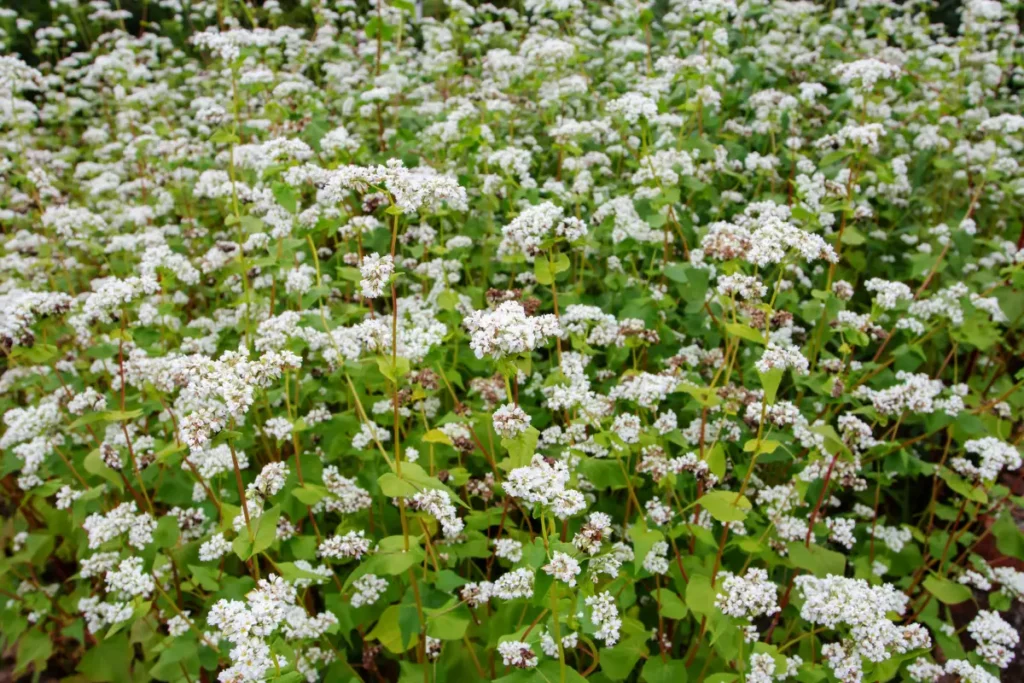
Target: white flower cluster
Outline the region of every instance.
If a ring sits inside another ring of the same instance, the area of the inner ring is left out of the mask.
[[[619,640],[622,623],[613,595],[606,591],[586,598],[585,603],[591,610],[590,620],[599,628],[594,637],[604,642],[606,647],[613,647]]]
[[[535,454],[529,466],[517,468],[511,471],[503,485],[506,493],[527,503],[541,505],[561,520],[582,512],[587,507],[586,500],[580,491],[566,488],[570,478],[569,470],[564,462],[550,462],[539,454]]]
[[[849,639],[838,643],[830,643],[828,658],[838,678],[845,680],[855,672],[859,675],[861,657],[875,663],[885,661],[896,655],[931,646],[931,639],[927,631],[920,624],[897,625],[888,618],[887,613],[904,614],[909,598],[889,583],[874,587],[863,579],[852,579],[831,575],[824,578],[802,575],[795,578],[795,587],[803,601],[800,611],[801,617],[811,623],[831,629],[846,629]]]
[[[522,304],[512,301],[506,301],[493,310],[475,311],[464,319],[464,324],[471,336],[470,347],[479,359],[488,356],[499,358],[515,355],[534,350],[544,343],[549,337],[562,337],[562,329],[556,317],[552,315],[528,316]]]
[[[411,500],[412,508],[426,512],[436,518],[441,525],[445,538],[455,538],[461,533],[464,527],[464,523],[457,515],[457,510],[447,491],[436,489],[430,489],[415,494]]]

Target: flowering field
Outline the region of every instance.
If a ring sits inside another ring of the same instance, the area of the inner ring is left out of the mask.
[[[1014,7],[990,0],[965,1],[949,25],[931,18],[929,2],[848,2],[844,8],[787,0],[670,0],[666,3],[524,0],[507,9],[452,0],[423,7],[404,0],[261,3],[162,0],[127,6],[57,0],[44,21],[0,11],[3,40],[32,47],[0,58],[0,374],[2,667],[18,678],[80,682],[435,681],[721,683],[1021,680],[1018,626],[1024,597],[1021,455],[1024,391],[1023,44]]]

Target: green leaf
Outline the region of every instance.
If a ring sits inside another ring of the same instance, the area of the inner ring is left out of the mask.
[[[397,383],[399,379],[409,373],[411,367],[409,359],[401,356],[397,357],[393,360],[391,356],[377,356],[375,359],[380,371],[383,375],[394,383]]]
[[[249,540],[247,534],[247,530],[243,529],[240,535],[235,538],[232,542],[232,549],[239,558],[244,561],[249,559],[252,555],[252,550],[253,544]]]
[[[391,472],[386,472],[379,477],[377,481],[382,493],[390,498],[410,498],[420,491],[418,488],[410,482],[400,478],[395,474]]]
[[[463,604],[453,608],[449,607],[443,608],[426,617],[427,623],[427,635],[443,640],[461,640],[471,620],[471,616],[467,607]]]
[[[567,255],[563,253],[559,253],[552,265],[552,270],[555,275],[570,269],[571,265],[570,261]]]
[[[688,613],[688,609],[683,601],[675,592],[663,589],[656,593],[656,597],[660,600],[661,609],[661,613],[664,617],[677,620],[685,618]]]
[[[300,487],[293,489],[291,493],[294,497],[307,506],[314,506],[327,496],[328,492],[326,488],[322,486],[307,483]]]
[[[210,139],[211,142],[215,144],[237,144],[241,141],[233,132],[225,128],[221,128],[214,132]]]
[[[554,281],[554,275],[552,272],[551,265],[546,257],[536,259],[534,263],[534,274],[538,283],[546,286],[551,285]]]
[[[157,548],[161,549],[173,547],[177,544],[179,536],[179,528],[177,518],[171,515],[164,515],[159,519],[156,529],[153,534],[153,540]]]
[[[690,580],[687,584],[685,594],[687,607],[695,613],[704,616],[708,616],[716,613],[717,609],[714,604],[715,602],[716,592],[711,583],[710,578],[703,574],[691,575]]]
[[[94,450],[86,456],[83,463],[87,472],[102,477],[114,485],[118,490],[123,492],[124,488],[123,481],[116,471],[107,466],[103,461],[98,450]]]
[[[708,511],[713,518],[720,522],[736,522],[744,520],[752,505],[749,499],[745,496],[732,491],[716,490],[708,493],[701,497],[696,503]]]
[[[17,346],[12,350],[11,355],[16,358],[23,357],[36,364],[44,364],[58,355],[58,349],[54,345],[41,343],[35,343],[32,347],[21,346]]]
[[[86,680],[93,682],[128,683],[132,682],[131,667],[134,652],[125,634],[119,634],[115,636],[100,640],[94,645],[86,648],[77,668],[77,672],[83,675]],[[180,677],[180,669],[176,667],[177,671]]]
[[[725,328],[728,334],[757,343],[761,345],[765,345],[765,340],[762,334],[758,331],[746,325],[738,323],[726,323]]]
[[[744,452],[753,453],[756,455],[773,453],[781,444],[777,441],[772,440],[756,439],[751,439],[746,442],[743,447]]]
[[[52,643],[48,635],[39,629],[33,628],[22,634],[18,641],[18,647],[14,672],[15,676],[26,670],[30,664],[34,664],[37,672],[42,672],[53,650]]]
[[[949,605],[962,603],[970,599],[972,595],[971,591],[967,586],[948,580],[933,573],[928,575],[923,582],[924,587],[941,602]]]
[[[668,279],[681,284],[686,284],[688,281],[686,268],[680,264],[673,264],[664,269],[663,273]]]
[[[939,471],[939,475],[953,491],[965,497],[969,500],[983,504],[988,502],[988,498],[983,488],[969,484],[957,474],[947,467],[943,466]]]
[[[395,654],[405,652],[418,641],[418,637],[415,633],[410,636],[403,637],[399,624],[400,610],[400,605],[391,605],[384,611],[371,631],[367,634],[366,639],[379,641],[386,649]]]
[[[532,426],[527,428],[524,432],[513,439],[501,438],[501,445],[507,449],[511,462],[511,468],[523,467],[530,464],[532,457],[536,451],[536,447],[540,434],[538,430]]]
[[[452,446],[453,444],[449,436],[444,431],[435,428],[430,430],[423,435],[422,440],[429,443],[438,443]]]
[[[258,519],[258,528],[255,533],[255,538],[252,553],[254,555],[264,551],[271,546],[276,539],[277,531],[277,524],[280,514],[280,507],[274,506],[262,514]]]
[[[632,539],[635,558],[634,567],[634,573],[639,574],[644,571],[641,564],[655,543],[665,540],[662,532],[656,530],[648,529],[642,523],[634,526],[630,530],[630,538]]]
[[[824,577],[828,575],[843,576],[845,572],[846,558],[843,554],[812,544],[808,548],[803,542],[795,541],[788,544],[790,559],[795,566],[805,570],[818,577]]]
[[[632,672],[640,658],[644,655],[644,651],[633,642],[636,639],[629,639],[621,642],[613,648],[601,648],[599,655],[601,671],[605,673],[611,680],[616,681],[623,680]]]
[[[142,415],[144,413],[140,408],[135,410],[127,411],[107,411],[102,413],[102,419],[110,422],[127,421],[134,419]]]
[[[687,672],[684,660],[663,660],[659,657],[651,656],[644,665],[641,672],[641,678],[648,683],[687,683]]]
[[[783,370],[778,368],[774,368],[765,373],[758,371],[758,375],[765,394],[765,401],[770,405],[775,403],[777,392],[784,374]]]

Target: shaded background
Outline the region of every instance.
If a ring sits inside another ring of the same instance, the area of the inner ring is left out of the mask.
[[[39,28],[51,25],[54,13],[47,0],[0,0],[0,8],[15,10],[19,17],[34,22],[31,31],[22,34],[14,30],[13,20],[3,20],[4,27],[13,38],[11,49],[29,64],[37,64],[40,60],[33,52],[32,33]],[[170,38],[181,44],[187,35],[182,27],[173,21],[173,12],[160,7],[152,0],[120,0],[120,7],[131,12],[132,18],[124,23],[132,34],[139,34],[143,17],[157,25],[148,28]],[[962,0],[937,0],[930,14],[933,22],[943,22],[950,33],[955,33],[959,24],[958,10]],[[283,12],[280,22],[291,25],[314,25],[311,10],[302,6],[298,0],[278,0]],[[422,0],[424,16],[438,16],[444,12],[444,0]],[[500,7],[521,7],[519,0],[489,0],[490,4]],[[655,0],[655,13],[659,15],[664,12],[668,0]],[[250,7],[261,7],[264,0],[249,0]],[[480,4],[475,0],[469,0],[472,5]],[[224,4],[237,4],[227,0]],[[365,6],[370,7],[372,3],[367,1]],[[86,0],[79,0],[85,6]],[[116,6],[114,0],[110,0],[112,5]],[[830,5],[837,1],[831,0]]]

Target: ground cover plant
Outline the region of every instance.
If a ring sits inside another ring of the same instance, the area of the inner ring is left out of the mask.
[[[4,663],[15,679],[83,681],[599,681],[820,682],[1017,680],[1024,541],[1020,533],[1024,283],[1022,44],[1015,7],[990,0],[966,1],[948,24],[935,20],[928,2],[634,1],[528,0],[508,6],[336,0],[300,4],[159,0],[137,6],[60,0],[43,13],[2,12],[3,40],[32,50],[0,57],[0,265],[1,629]]]

